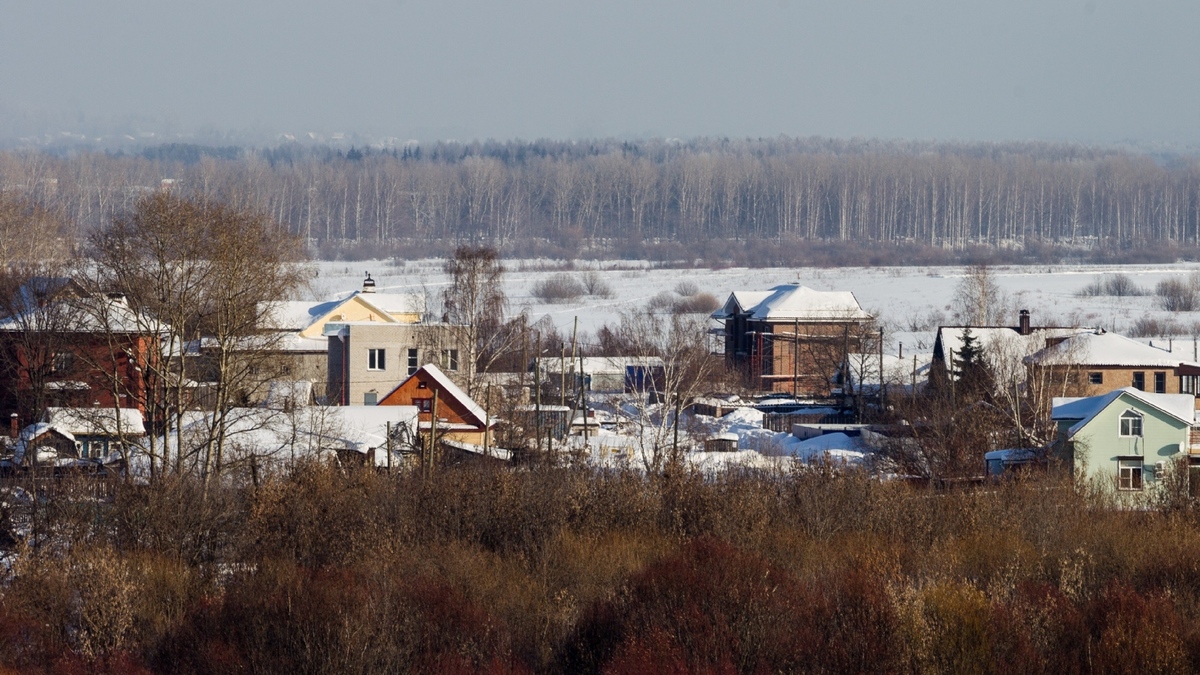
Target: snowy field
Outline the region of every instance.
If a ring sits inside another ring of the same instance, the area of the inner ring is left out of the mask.
[[[535,321],[547,315],[562,331],[569,332],[577,316],[581,330],[592,332],[604,324],[618,321],[621,310],[638,310],[659,292],[671,292],[682,282],[689,282],[723,302],[733,290],[766,290],[778,284],[798,282],[816,289],[852,291],[864,308],[881,319],[892,333],[928,333],[940,323],[952,323],[951,304],[955,289],[965,272],[963,267],[887,267],[727,269],[652,269],[650,264],[625,261],[577,262],[567,274],[578,275],[593,269],[613,291],[609,298],[585,296],[569,304],[542,304],[530,292],[535,283],[559,272],[550,261],[508,261],[504,285],[513,313],[527,308]],[[1030,309],[1034,325],[1087,325],[1125,333],[1142,317],[1171,319],[1191,330],[1192,323],[1200,323],[1200,312],[1174,314],[1158,309],[1153,295],[1138,297],[1078,297],[1079,290],[1105,274],[1123,273],[1151,293],[1159,281],[1200,271],[1200,263],[1168,265],[998,266],[992,270],[1008,295],[1012,324],[1016,325],[1018,308]],[[448,282],[438,260],[412,261],[320,262],[307,299],[329,299],[359,289],[365,272],[370,272],[381,292],[427,294],[430,308],[436,310],[438,296]],[[908,343],[905,349],[922,346]]]

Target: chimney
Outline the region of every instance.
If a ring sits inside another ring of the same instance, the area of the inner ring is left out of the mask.
[[[368,272],[362,286],[362,293],[374,293],[376,289],[376,284],[371,277],[370,273]]]
[[[17,439],[19,436],[19,431],[18,414],[13,412],[10,416],[10,437],[13,439]]]
[[[1019,311],[1019,334],[1023,336],[1027,336],[1031,334],[1032,331],[1030,321],[1030,312],[1026,308]]]

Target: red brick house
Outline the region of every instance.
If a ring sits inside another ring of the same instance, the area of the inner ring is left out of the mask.
[[[22,422],[39,419],[48,407],[85,408],[89,407],[134,408],[145,415],[150,375],[163,357],[155,322],[131,309],[123,294],[86,294],[68,280],[41,280],[38,286],[25,285],[20,291],[12,312],[0,321],[0,414],[7,418],[15,413]]]
[[[752,387],[762,391],[787,392],[800,396],[829,397],[836,373],[849,355],[861,351],[864,338],[873,329],[873,317],[862,309],[852,292],[820,291],[796,284],[784,284],[767,291],[737,291],[731,294],[723,307],[712,314],[712,318],[722,322],[725,354],[728,363],[745,371]]]

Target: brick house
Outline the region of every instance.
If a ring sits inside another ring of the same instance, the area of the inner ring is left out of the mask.
[[[833,379],[848,355],[862,351],[864,338],[873,330],[873,317],[862,308],[852,292],[815,290],[798,284],[785,284],[766,291],[735,291],[711,317],[724,323],[717,333],[723,337],[726,362],[745,371],[753,388],[765,391],[788,392],[800,396],[826,397],[831,394]]]

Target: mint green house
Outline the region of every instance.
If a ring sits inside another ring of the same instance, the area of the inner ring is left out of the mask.
[[[1059,453],[1079,477],[1110,483],[1117,491],[1134,493],[1152,489],[1170,468],[1175,458],[1189,453],[1190,432],[1195,419],[1195,397],[1191,394],[1154,394],[1128,387],[1097,396],[1082,398],[1054,398],[1052,416],[1057,425]]]

